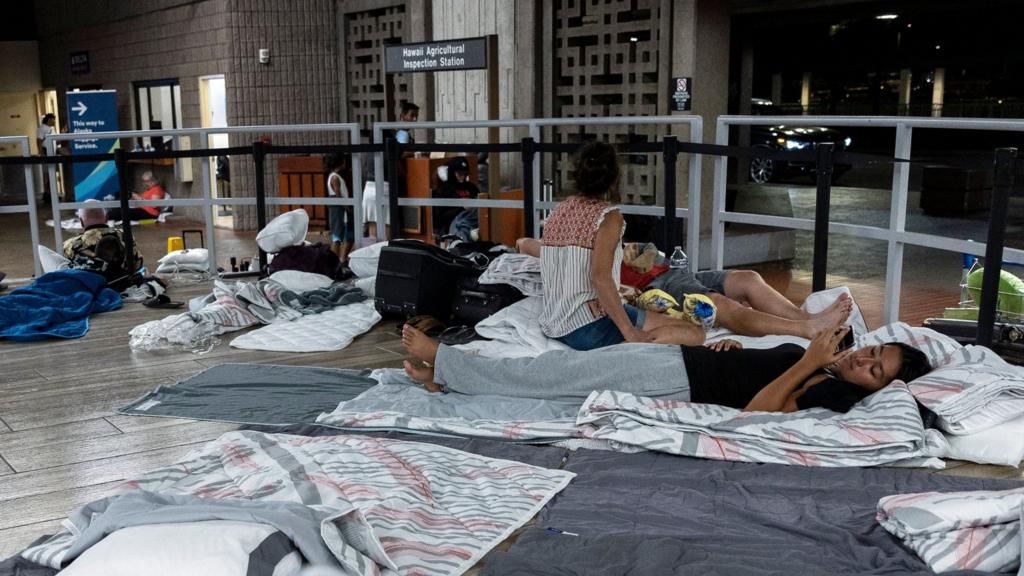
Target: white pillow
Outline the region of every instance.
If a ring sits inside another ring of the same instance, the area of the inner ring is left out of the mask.
[[[260,231],[256,237],[257,245],[267,253],[276,253],[287,247],[298,245],[304,242],[308,231],[309,218],[307,212],[303,208],[298,208],[275,218]]]
[[[369,277],[356,279],[353,283],[355,287],[359,288],[365,294],[367,298],[372,300],[375,296],[375,290],[376,276]]]
[[[808,296],[802,306],[804,310],[810,313],[817,313],[824,310],[833,303],[838,298],[840,294],[845,293],[850,296],[853,306],[850,314],[845,324],[853,327],[855,336],[859,336],[868,333],[866,324],[860,309],[847,286],[841,286],[836,288],[815,292]]]
[[[947,434],[946,438],[949,448],[945,457],[984,464],[991,464],[1017,467],[1024,458],[1024,415],[1015,419],[1005,422],[983,431],[965,435],[957,435]]]
[[[277,282],[281,284],[287,289],[300,294],[314,290],[325,288],[330,285],[335,281],[325,275],[295,270],[280,270],[269,276],[269,279]]]
[[[44,273],[48,273],[57,270],[65,269],[69,267],[70,261],[60,254],[42,245],[38,245],[37,250],[42,268]]]
[[[66,576],[135,576],[144,574],[150,576],[247,576],[250,558],[262,560],[267,565],[275,566],[273,576],[291,576],[300,572],[302,556],[294,547],[261,546],[266,540],[279,538],[277,529],[266,524],[229,521],[205,521],[187,523],[133,526],[115,531],[85,551],[59,574]]]
[[[186,249],[173,251],[160,258],[157,262],[162,263],[171,263],[182,264],[189,263],[196,264],[200,263],[205,265],[209,259],[209,254],[207,249],[203,248],[196,248],[192,249]]]
[[[381,250],[389,243],[385,242],[381,242],[355,250],[349,254],[349,267],[355,275],[361,278],[367,278],[376,276]]]

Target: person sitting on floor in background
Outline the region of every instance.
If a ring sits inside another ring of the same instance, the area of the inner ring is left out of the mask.
[[[471,233],[479,227],[478,209],[474,208],[446,207],[435,207],[433,219],[435,229],[441,232],[456,236],[464,242],[473,242],[477,240]],[[479,189],[474,183],[469,181],[470,169],[468,161],[465,157],[460,156],[451,159],[447,165],[447,180],[433,192],[433,198],[460,199],[476,199],[479,195]]]
[[[84,232],[65,241],[62,249],[64,257],[70,261],[69,267],[98,273],[106,278],[109,286],[119,292],[132,283],[133,273],[142,266],[142,258],[137,251],[137,245],[133,245],[133,265],[126,266],[126,252],[122,230],[108,225],[107,213],[104,208],[98,206],[78,208],[77,215]],[[96,199],[85,200],[85,204],[98,203]]]
[[[440,344],[412,326],[403,327],[402,342],[408,353],[427,365],[415,366],[409,361],[404,362],[406,374],[432,392],[448,391],[474,395],[488,394],[541,399],[583,400],[593,391],[614,390],[657,399],[721,405],[746,411],[789,412],[817,407],[844,413],[859,401],[896,380],[910,382],[932,370],[923,352],[898,341],[854,350],[836,351],[850,327],[834,326],[820,332],[806,349],[791,343],[768,349],[742,349],[741,343],[727,339],[705,346],[686,346],[621,344],[589,351],[563,350],[546,352],[534,358],[489,358]]]
[[[342,265],[348,266],[348,256],[355,240],[353,207],[332,205],[328,207],[328,218],[332,243],[332,249],[338,257]],[[325,157],[328,172],[327,183],[327,192],[329,197],[351,198],[351,169],[348,154],[336,153]]]
[[[727,270],[691,272],[679,269],[670,269],[652,279],[647,285],[635,287],[643,290],[660,289],[681,303],[687,294],[702,294],[708,296],[716,306],[716,323],[736,334],[746,336],[789,335],[812,339],[824,329],[846,321],[854,304],[847,294],[841,294],[832,305],[817,313],[810,313],[796,306],[764,281],[760,274],[751,270]],[[540,257],[543,243],[533,238],[521,238],[516,243],[517,252]]]
[[[155,179],[152,171],[145,171],[142,175],[142,182],[145,189],[141,196],[133,193],[130,197],[134,200],[160,200],[165,198],[166,194],[163,188]],[[158,206],[143,206],[128,209],[127,218],[131,221],[138,221],[158,218],[162,208]],[[119,208],[114,208],[109,211],[107,215],[111,220],[120,221],[124,219]]]
[[[539,249],[541,277],[544,288],[543,307],[540,322],[543,333],[577,350],[588,350],[625,342],[700,345],[704,338],[703,328],[689,321],[642,310],[622,302],[619,291],[620,266],[625,225],[621,212],[608,200],[618,189],[620,170],[615,149],[607,143],[595,141],[584,145],[577,155],[574,165],[575,194],[559,204],[546,221]]]

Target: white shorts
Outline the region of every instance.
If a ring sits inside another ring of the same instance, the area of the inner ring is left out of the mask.
[[[379,209],[376,191],[376,181],[370,180],[365,183],[363,191],[362,202],[363,218],[364,222],[377,222]],[[388,183],[384,181],[384,192],[382,202],[388,203]],[[385,208],[385,223],[390,225],[390,216],[389,211]]]

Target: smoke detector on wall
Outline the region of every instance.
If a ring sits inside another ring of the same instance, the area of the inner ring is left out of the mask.
[[[258,50],[258,56],[260,64],[268,64],[270,61],[270,50],[266,48],[262,48]]]

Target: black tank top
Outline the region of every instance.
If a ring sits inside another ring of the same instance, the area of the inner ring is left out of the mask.
[[[784,344],[770,349],[745,349],[717,352],[702,346],[694,347],[682,346],[681,350],[689,381],[692,402],[715,404],[741,409],[747,405],[758,392],[799,361],[805,349],[795,344]],[[797,400],[798,409],[818,407],[845,413],[857,402],[869,395],[868,390],[830,376],[806,390]],[[822,370],[816,374],[828,374]]]

